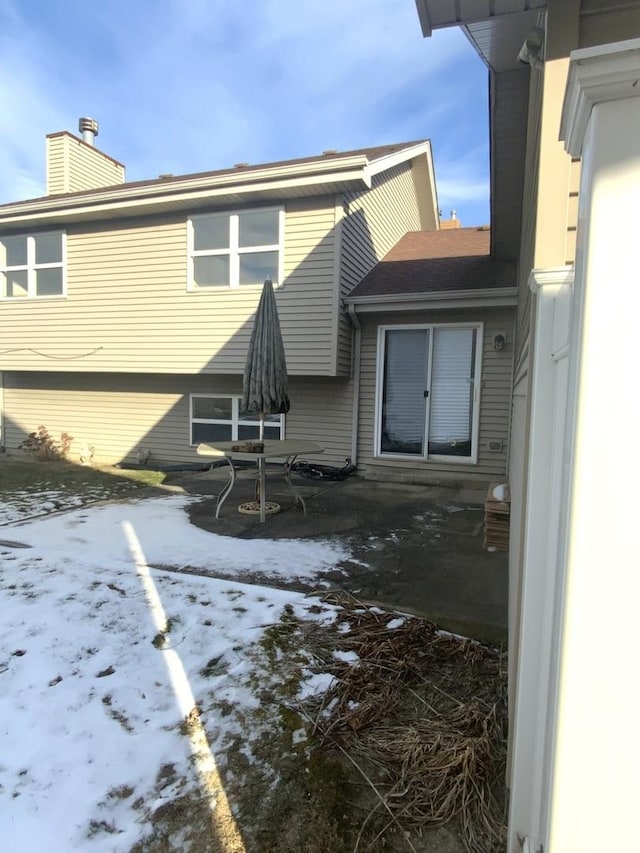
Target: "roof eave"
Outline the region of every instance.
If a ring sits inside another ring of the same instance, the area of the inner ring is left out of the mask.
[[[61,197],[54,195],[32,201],[17,202],[0,208],[0,224],[8,226],[28,221],[36,223],[54,219],[58,221],[71,220],[81,214],[122,212],[124,216],[144,206],[147,214],[150,207],[157,207],[158,211],[171,209],[172,202],[184,206],[185,201],[211,198],[212,202],[223,201],[225,195],[248,195],[319,185],[322,191],[331,192],[338,185],[351,182],[367,187],[371,187],[370,163],[365,155],[357,155],[323,162],[315,161],[308,164],[255,170],[250,172],[240,171],[236,174],[226,174],[219,176],[204,176],[182,180],[173,180],[166,185],[156,183],[141,186],[119,185],[110,189]]]
[[[368,313],[422,309],[427,310],[454,308],[466,308],[509,307],[517,305],[518,295],[518,287],[499,287],[501,288],[470,289],[455,291],[436,291],[428,293],[402,294],[388,294],[371,296],[349,297],[344,298],[345,304],[350,305],[359,313]]]
[[[432,35],[432,27],[426,0],[415,0],[418,15],[423,35],[426,39]]]
[[[371,176],[376,175],[406,161],[411,160],[421,155],[425,155],[429,160],[431,157],[431,147],[429,139],[382,156],[370,161],[369,172]]]

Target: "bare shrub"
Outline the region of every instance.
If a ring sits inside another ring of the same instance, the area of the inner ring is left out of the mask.
[[[40,425],[36,431],[30,433],[20,446],[26,453],[41,461],[51,461],[62,460],[67,457],[73,438],[66,432],[61,433],[60,439],[55,439],[44,425]]]

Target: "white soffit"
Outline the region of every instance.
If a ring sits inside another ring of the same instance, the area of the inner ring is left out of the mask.
[[[547,0],[415,0],[424,36],[430,36],[433,29],[455,26],[460,26],[484,62],[496,72],[514,70],[521,67],[517,55],[527,35],[538,23],[538,16],[546,8]]]
[[[433,29],[470,24],[485,21],[507,15],[531,11],[541,11],[547,6],[547,0],[416,0],[416,4],[424,37],[430,36]]]

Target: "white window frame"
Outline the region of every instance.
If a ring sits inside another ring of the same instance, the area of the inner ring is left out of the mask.
[[[188,282],[187,289],[192,292],[217,292],[230,288],[243,288],[262,287],[263,281],[252,285],[241,285],[239,281],[240,255],[271,251],[278,251],[278,260],[277,281],[273,281],[274,287],[282,286],[284,274],[284,247],[285,213],[284,207],[277,207],[262,207],[229,211],[214,211],[192,216],[187,222],[188,270]],[[243,247],[239,247],[239,217],[248,213],[278,212],[278,243]],[[221,249],[194,250],[194,221],[210,216],[228,217],[230,228],[229,247]],[[229,281],[227,285],[198,286],[194,279],[194,257],[229,256]]]
[[[480,397],[482,366],[482,355],[484,335],[484,324],[480,322],[434,323],[391,325],[379,326],[378,331],[376,367],[376,389],[374,443],[374,458],[412,460],[423,464],[433,462],[460,465],[475,465],[478,461],[479,428],[480,414]],[[381,432],[384,380],[384,361],[386,332],[400,330],[429,330],[427,390],[429,392],[425,428],[425,446],[426,454],[422,455],[382,452],[380,448],[382,437]],[[473,403],[471,445],[471,455],[465,457],[459,456],[428,454],[429,416],[433,355],[434,329],[457,329],[476,329],[475,371],[473,391]]]
[[[0,237],[19,237],[27,240],[27,264],[0,266],[0,274],[24,270],[27,270],[27,294],[23,296],[8,296],[4,287],[0,291],[0,300],[10,302],[29,300],[44,300],[65,298],[67,294],[66,272],[67,268],[66,257],[66,230],[52,230],[52,231],[10,234],[5,234]],[[57,262],[39,264],[35,262],[35,238],[42,236],[51,236],[59,235],[61,239],[61,261]],[[50,269],[53,268],[62,268],[62,292],[58,294],[36,294],[36,271],[42,269]]]
[[[198,423],[209,424],[231,425],[231,441],[238,441],[238,430],[240,426],[247,426],[258,427],[258,422],[254,420],[247,420],[240,417],[240,408],[241,396],[227,393],[196,393],[190,393],[189,406],[189,445],[195,448],[199,442],[193,442],[193,425]],[[204,398],[227,399],[231,400],[232,404],[231,420],[225,419],[193,418],[194,398]],[[280,418],[280,440],[285,438],[285,414],[271,416]],[[278,426],[277,422],[271,421],[266,425],[270,427]]]

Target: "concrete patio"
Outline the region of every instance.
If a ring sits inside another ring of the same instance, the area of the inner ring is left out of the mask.
[[[321,589],[349,591],[363,601],[374,602],[429,618],[446,628],[487,641],[502,642],[506,641],[507,609],[507,553],[483,549],[483,506],[487,485],[469,482],[453,486],[420,486],[369,481],[355,476],[341,482],[312,480],[294,474],[294,483],[308,503],[306,516],[295,502],[282,474],[276,469],[269,470],[267,498],[281,505],[281,510],[261,524],[257,516],[240,514],[238,504],[254,499],[255,471],[241,470],[234,490],[222,508],[220,519],[215,518],[216,496],[229,478],[225,467],[209,472],[183,475],[173,481],[188,493],[211,497],[191,507],[191,520],[195,525],[216,533],[243,538],[335,538],[347,545],[353,556],[323,577]],[[305,589],[298,580],[291,587]]]

